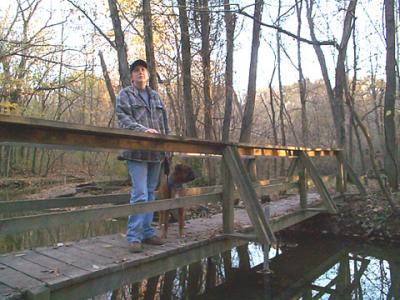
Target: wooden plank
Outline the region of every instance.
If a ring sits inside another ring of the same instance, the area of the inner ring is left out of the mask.
[[[42,284],[44,283],[36,279],[26,275],[7,266],[2,264],[0,264],[0,283],[1,283],[14,289],[18,290],[23,291],[30,288],[33,288],[44,285]]]
[[[125,193],[121,194],[110,194],[93,196],[75,197],[67,197],[46,199],[34,200],[24,200],[2,201],[0,203],[0,212],[11,212],[34,211],[56,208],[76,207],[89,205],[116,204],[125,204],[129,203],[130,195],[129,193]],[[193,196],[211,193],[218,193],[222,192],[222,188],[219,184],[215,186],[201,187],[185,188],[184,196]],[[157,196],[157,190],[156,192],[156,198]]]
[[[321,211],[317,210],[296,210],[296,211],[277,217],[272,218],[270,221],[270,225],[273,231],[273,232],[277,232],[299,223],[303,221],[313,217],[321,213]],[[241,230],[241,232],[246,234],[250,233],[255,229],[252,227],[248,227]],[[235,234],[227,234],[226,236],[231,238],[235,238]]]
[[[78,266],[74,266],[68,263],[63,262],[54,258],[44,255],[35,251],[30,251],[25,253],[25,255],[21,257],[25,261],[34,263],[46,268],[52,272],[59,274],[67,278],[72,278],[84,275],[91,272],[83,269]]]
[[[98,270],[105,269],[111,265],[115,264],[114,259],[104,257],[96,254],[83,251],[72,246],[65,246],[54,249],[52,248],[47,248],[35,250],[36,252],[48,257],[61,261],[67,264],[73,265],[74,267],[78,267],[87,271],[94,272]]]
[[[129,203],[130,195],[125,193],[123,194],[111,194],[94,196],[74,197],[65,197],[48,199],[38,200],[24,200],[2,201],[0,203],[0,210],[2,213],[30,211],[38,211],[48,209],[57,208],[76,207],[90,205],[113,204],[120,204]]]
[[[222,207],[223,213],[222,211],[223,217],[223,229],[224,233],[232,233],[234,230],[234,190],[233,179],[228,167],[225,161],[222,161],[221,166],[221,172],[223,180],[222,203],[223,209]]]
[[[0,115],[0,141],[9,142],[14,142],[29,143],[33,145],[37,144],[59,146],[63,149],[78,150],[83,150],[112,151],[125,149],[128,150],[137,150],[156,149],[162,151],[168,151],[194,153],[221,154],[223,148],[221,143],[203,140],[187,139],[176,136],[162,136],[158,134],[141,133],[126,129],[106,128],[76,124],[13,116]]]
[[[343,164],[345,170],[352,181],[357,187],[361,195],[365,196],[368,194],[367,193],[364,187],[360,181],[357,175],[345,158],[342,152],[337,152],[336,155],[337,158],[340,163]]]
[[[128,248],[128,244],[125,240],[122,245],[118,245],[107,243],[97,239],[89,239],[91,240],[82,241],[72,246],[83,251],[106,257],[111,259],[115,262],[122,262],[128,259],[131,255]]]
[[[299,185],[295,182],[285,182],[287,183],[272,184],[267,186],[263,186],[253,185],[254,188],[256,192],[257,196],[266,195],[283,191],[285,191],[299,187],[297,186]]]
[[[210,194],[195,196],[191,196],[169,199],[159,200],[146,203],[141,203],[133,205],[121,205],[84,209],[67,212],[53,213],[4,219],[0,219],[0,236],[10,234],[41,228],[51,228],[59,225],[83,222],[124,216],[151,211],[164,210],[182,207],[189,207],[193,205],[206,205],[210,203],[216,203],[221,200],[221,193],[213,193],[215,194]]]
[[[66,299],[86,299],[119,287],[123,284],[133,283],[144,279],[152,277],[189,264],[197,261],[204,257],[209,257],[231,249],[246,242],[242,241],[228,240],[222,237],[216,237],[209,241],[198,242],[194,244],[179,248],[176,252],[167,254],[170,257],[166,260],[164,255],[159,255],[159,257],[150,257],[146,263],[128,263],[121,267],[110,269],[104,272],[103,276],[94,278],[85,278],[75,279],[74,282],[52,291],[51,299],[63,300]]]
[[[190,153],[217,154],[221,155],[224,148],[233,144],[211,141],[184,138],[176,136],[163,136],[156,134],[140,133],[125,129],[107,128],[38,119],[4,115],[0,115],[0,142],[28,143],[32,146],[42,145],[55,146],[60,146],[61,149],[101,151],[112,151],[126,149],[138,150],[143,149],[156,149],[162,151]],[[293,146],[266,146],[242,144],[237,144],[238,150],[241,155],[264,156],[297,156],[298,151],[305,151],[311,156],[334,156],[338,149],[309,148]]]
[[[321,196],[321,198],[325,204],[329,212],[334,213],[338,212],[336,205],[332,199],[317,170],[312,162],[305,152],[300,152],[300,157],[302,165],[305,167],[313,182],[314,183],[317,190]]]
[[[241,162],[239,154],[236,148],[231,146],[224,149],[223,157],[236,184],[241,197],[245,204],[247,212],[254,227],[257,235],[262,242],[270,244],[276,241],[275,237],[264,215],[262,208],[257,199],[257,196],[254,190],[249,177],[246,172]]]
[[[50,289],[44,286],[43,287],[39,287],[30,289],[26,291],[24,299],[29,300],[50,300]]]
[[[111,204],[115,205],[120,204],[125,204],[129,203],[130,195],[129,193],[125,193],[121,194],[110,194],[93,196],[75,197],[68,197],[34,200],[24,200],[0,201],[0,211],[3,213],[17,212],[32,211],[37,211],[55,208],[77,207],[89,205],[94,205]],[[269,181],[263,180],[254,184],[257,193],[262,195],[287,190],[295,187],[295,182],[285,182],[284,179],[268,180]],[[185,188],[183,194],[186,196],[197,196],[205,194],[218,193],[222,193],[222,185],[216,185],[214,186]],[[285,185],[283,186],[279,185],[278,183]],[[233,196],[237,197],[238,193]],[[156,198],[157,196],[157,190],[156,192]]]
[[[258,242],[258,239],[256,235],[254,234],[250,234],[236,233],[232,233],[230,234],[224,234],[225,237],[229,238],[238,239],[246,241],[255,242],[253,241]]]
[[[15,289],[13,289],[6,285],[0,282],[0,299],[7,300],[16,300],[21,298],[22,296],[21,292]]]
[[[253,156],[282,157],[296,157],[299,155],[299,151],[303,151],[307,153],[311,157],[322,157],[326,156],[329,157],[333,157],[341,149],[330,149],[314,148],[310,148],[294,146],[273,146],[275,145],[267,146],[252,145],[239,143],[237,144],[229,144],[237,146],[238,151],[241,156]]]
[[[299,180],[298,184],[300,197],[300,204],[301,208],[305,209],[307,206],[307,185],[306,170],[303,168],[305,167],[301,167],[299,171]]]
[[[43,282],[47,282],[55,280],[60,281],[64,280],[68,277],[66,277],[55,270],[50,268],[46,266],[43,266],[27,260],[24,260],[22,256],[8,255],[10,256],[5,256],[0,258],[0,263],[7,266],[28,276],[36,279]]]

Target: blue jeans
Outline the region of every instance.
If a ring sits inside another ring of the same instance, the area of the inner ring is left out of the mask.
[[[141,202],[147,202],[155,200],[155,194],[154,192],[158,183],[161,164],[160,162],[145,162],[132,160],[128,160],[128,171],[131,178],[132,185],[130,203],[133,204]],[[154,212],[141,213],[143,214],[130,215],[128,219],[128,227],[126,236],[127,242],[140,242],[145,239],[152,238],[155,234],[155,230],[151,226]]]

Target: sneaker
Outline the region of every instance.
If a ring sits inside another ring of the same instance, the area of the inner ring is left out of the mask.
[[[130,243],[129,244],[129,252],[134,253],[139,253],[143,251],[142,246],[143,245],[139,242],[132,242]]]
[[[154,245],[163,245],[164,243],[164,241],[160,238],[157,236],[153,236],[153,237],[146,239],[145,238],[142,242],[147,244]]]

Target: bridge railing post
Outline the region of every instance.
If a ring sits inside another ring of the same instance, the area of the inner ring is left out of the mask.
[[[307,192],[308,188],[307,179],[307,171],[302,165],[299,169],[298,176],[299,174],[299,179],[298,183],[300,199],[300,206],[302,209],[306,209],[307,207]]]
[[[346,192],[347,188],[347,178],[343,162],[342,162],[338,159],[337,158],[338,169],[338,173],[336,177],[336,190],[337,192],[342,194],[342,193]]]
[[[234,188],[233,179],[228,167],[224,159],[222,159],[221,164],[222,186],[222,202],[223,212],[222,210],[223,216],[223,232],[226,234],[230,234],[234,232]]]
[[[256,159],[255,157],[251,157],[246,159],[246,169],[248,173],[251,180],[252,181],[254,182],[257,181],[257,172],[256,163]]]

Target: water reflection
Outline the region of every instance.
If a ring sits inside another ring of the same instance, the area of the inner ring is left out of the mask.
[[[400,258],[396,248],[357,244],[338,240],[326,240],[304,239],[298,243],[280,242],[280,245],[271,248],[268,254],[270,258],[269,265],[271,273],[262,272],[265,266],[263,251],[261,245],[251,243],[213,257],[205,258],[200,261],[133,284],[126,285],[114,291],[92,298],[97,300],[104,299],[205,299],[209,300],[218,299],[240,300],[245,299],[400,299]]]
[[[81,223],[71,224],[55,227],[57,228],[49,228],[29,231],[13,235],[0,236],[0,254],[12,252],[16,252],[28,249],[46,246],[53,246],[59,243],[67,243],[96,236],[118,233],[125,233],[127,220],[126,218],[117,218],[113,219],[109,219],[86,223]]]

